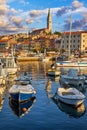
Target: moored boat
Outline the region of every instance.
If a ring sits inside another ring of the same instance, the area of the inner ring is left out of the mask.
[[[60,82],[62,83],[63,82],[67,82],[67,84],[75,86],[84,87],[85,81],[85,76],[84,75],[80,75],[78,74],[78,70],[76,69],[69,69],[68,74],[61,75],[60,78]]]
[[[56,65],[59,67],[87,67],[87,62],[85,61],[75,61],[69,60],[71,61],[60,61],[56,62]]]
[[[7,56],[9,57],[1,58],[1,59],[4,67],[2,68],[6,71],[8,71],[6,72],[10,75],[13,75],[17,73],[19,70],[20,72],[20,67],[18,66],[16,58],[13,56]]]
[[[62,88],[58,88],[56,96],[57,99],[64,103],[71,105],[75,107],[77,107],[83,103],[85,98],[85,95],[80,92],[80,91],[75,88],[66,88],[68,89],[64,88],[60,87]]]
[[[9,90],[9,94],[12,99],[20,102],[23,102],[29,99],[36,94],[36,90],[31,86],[33,85],[28,84],[24,84],[23,82],[23,85],[21,81],[19,84],[16,84],[12,86]]]
[[[57,106],[61,111],[69,115],[69,117],[79,118],[83,116],[84,115],[86,111],[86,108],[83,102],[79,107],[75,108],[69,105],[64,103],[59,100],[59,101],[56,100],[54,96],[51,98],[52,100]]]

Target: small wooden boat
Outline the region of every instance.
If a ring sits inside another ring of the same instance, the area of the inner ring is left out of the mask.
[[[20,84],[16,84],[12,86],[9,90],[9,94],[12,99],[18,101],[19,102],[23,102],[29,99],[35,94],[36,94],[36,90],[31,86],[33,85],[22,83],[24,82],[20,83],[22,82],[18,83]]]
[[[56,98],[58,98],[58,100],[62,101],[64,103],[75,106],[76,107],[77,107],[82,104],[85,98],[85,97],[80,91],[75,88],[66,88],[68,89],[64,88],[61,87],[60,89],[59,87],[57,93]]]
[[[9,100],[9,105],[10,107],[16,116],[17,115],[18,117],[22,117],[30,111],[33,106],[34,102],[36,101],[36,97],[32,97],[32,98],[22,103],[14,101],[11,97]]]

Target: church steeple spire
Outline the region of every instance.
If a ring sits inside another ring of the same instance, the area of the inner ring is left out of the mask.
[[[50,7],[48,11],[47,22],[47,28],[48,28],[51,33],[52,31],[52,16],[50,12]]]

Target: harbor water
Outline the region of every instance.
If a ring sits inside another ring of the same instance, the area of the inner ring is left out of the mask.
[[[13,130],[56,130],[81,130],[86,130],[87,128],[87,91],[86,89],[84,93],[86,97],[86,98],[84,102],[78,109],[72,108],[72,107],[62,103],[56,101],[52,98],[56,91],[59,86],[59,77],[51,78],[51,86],[49,91],[46,91],[46,87],[48,80],[47,72],[50,67],[51,63],[49,62],[44,63],[42,62],[34,61],[36,62],[31,62],[19,63],[21,70],[21,72],[19,73],[25,72],[29,72],[32,79],[32,84],[35,89],[36,89],[36,93],[35,97],[34,102],[25,103],[24,106],[22,105],[24,108],[26,108],[27,104],[29,105],[29,110],[21,116],[19,116],[17,107],[14,103],[10,102],[10,100],[8,96],[8,91],[9,89],[14,83],[13,77],[9,79],[9,81],[6,87],[7,88],[4,94],[4,96],[3,103],[0,104],[1,108],[0,115],[0,130],[6,130],[4,129]],[[87,71],[87,70],[84,70],[85,74]],[[24,109],[22,110],[26,111],[26,109]]]

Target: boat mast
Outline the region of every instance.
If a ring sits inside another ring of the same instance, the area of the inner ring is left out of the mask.
[[[71,43],[71,35],[72,23],[72,18],[70,14],[70,28],[69,41],[69,49],[68,60],[70,58],[71,52],[71,47],[70,49]]]

